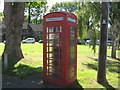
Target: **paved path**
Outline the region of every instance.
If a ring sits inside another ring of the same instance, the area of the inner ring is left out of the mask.
[[[13,77],[4,75],[3,77],[2,75],[2,88],[62,88],[64,87],[60,87],[56,85],[52,84],[43,84],[42,76],[39,74],[35,75],[33,75],[28,77],[24,79],[20,79]]]
[[[34,76],[30,76],[22,80],[23,79],[14,78],[16,77],[4,76],[2,78],[2,88],[44,88],[45,86],[44,87],[42,79],[40,75],[32,75]]]

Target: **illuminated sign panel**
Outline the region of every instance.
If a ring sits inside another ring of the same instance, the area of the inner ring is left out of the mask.
[[[46,22],[56,21],[60,21],[65,19],[62,17],[56,17],[54,18],[46,18]]]
[[[68,16],[68,21],[70,21],[76,23],[76,20],[69,17]]]

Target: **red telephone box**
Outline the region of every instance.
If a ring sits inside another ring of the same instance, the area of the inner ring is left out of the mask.
[[[75,15],[71,13],[65,12],[51,12],[53,13],[48,13],[48,14],[44,16],[44,20],[43,35],[43,55],[43,81],[45,82],[57,84],[63,86],[69,85],[70,84],[74,81],[76,80],[77,66],[77,26],[76,21],[77,19]]]

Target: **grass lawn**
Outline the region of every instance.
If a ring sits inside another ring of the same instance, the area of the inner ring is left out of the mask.
[[[101,85],[96,82],[97,74],[98,58],[98,52],[96,52],[95,56],[93,52],[89,46],[82,45],[78,45],[78,49],[77,62],[77,79],[80,85],[84,88],[103,88],[105,87]],[[41,68],[43,61],[43,44],[37,43],[33,44],[22,44],[22,50],[25,57],[25,58],[19,61],[15,66],[16,68],[10,73],[6,73],[17,77],[24,78],[26,76],[37,73],[41,73],[42,72],[42,68]],[[118,88],[118,67],[120,63],[117,59],[113,59],[109,57],[107,57],[107,78],[110,85],[115,88]],[[0,56],[2,53],[4,48],[4,44],[2,43],[0,43]],[[111,49],[108,49],[107,52],[108,52],[107,55],[110,56],[110,53]],[[97,45],[97,50],[95,51],[98,51],[98,47]]]

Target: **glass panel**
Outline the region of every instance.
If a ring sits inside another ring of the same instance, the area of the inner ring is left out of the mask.
[[[75,64],[75,60],[74,59],[70,59],[70,65],[71,65]]]
[[[60,25],[60,32],[62,32],[62,27]]]
[[[53,27],[49,27],[49,32],[53,32],[54,28],[53,30]]]
[[[75,49],[75,47],[73,46],[70,47],[70,52],[73,53],[74,53]]]
[[[53,48],[55,47],[49,47],[49,52],[53,52]]]
[[[50,35],[49,33],[49,39],[54,39],[55,37],[55,33],[51,33]]]
[[[46,44],[47,42],[47,47],[49,45],[49,41],[47,39]]]
[[[50,73],[47,73],[47,77],[49,74]]]
[[[54,65],[53,65],[49,67],[49,71],[47,72],[49,72],[49,76],[47,76],[51,79],[59,79],[61,77],[59,75],[60,71],[59,67],[57,67]],[[54,68],[54,66],[55,66],[55,67]]]
[[[53,60],[49,60],[49,65],[53,66],[51,65],[53,65]]]
[[[49,51],[47,46],[47,53]]]
[[[59,58],[59,53],[57,54],[56,52],[53,56],[53,59],[57,60],[61,58]]]
[[[70,72],[73,72],[74,71],[74,67],[71,67],[70,70]]]
[[[56,80],[60,79],[60,76],[56,73],[49,73],[49,74],[48,78],[51,79],[55,79]]]
[[[55,27],[55,31],[53,32],[59,32],[60,31],[60,27]]]
[[[49,40],[49,46],[59,46],[59,40],[57,40],[51,39],[53,40]]]
[[[73,46],[74,48],[75,42],[76,41],[71,41],[70,44],[71,48]]]
[[[47,26],[47,28],[47,34],[49,31]]]
[[[49,72],[55,72],[55,69],[53,68],[49,68]]]
[[[60,27],[49,27],[49,31],[48,29],[49,33],[48,32],[49,36],[49,39],[48,36],[46,38],[48,39],[47,44],[48,42],[47,46],[48,44],[48,49],[47,50],[49,53],[49,60],[48,58],[49,62],[48,64],[47,64],[49,68],[49,72],[48,70],[49,73],[48,78],[55,79],[60,79],[60,75],[59,74],[61,70],[60,64],[62,56],[61,53],[61,33],[59,33],[63,31],[60,29],[62,29],[61,25]],[[48,50],[49,48],[49,52]]]
[[[55,60],[48,60],[50,61],[49,64],[50,66],[55,67],[53,66],[58,66],[59,62]]]
[[[59,39],[61,39],[61,35],[62,36],[60,32],[59,34]]]
[[[75,73],[75,67],[73,67],[75,63],[75,31],[74,27],[70,27],[70,78],[73,78],[75,75],[74,71]]]
[[[61,28],[59,27],[49,27],[49,31],[50,33],[53,32],[60,32]]]
[[[48,41],[50,42],[48,43],[55,44],[55,43],[59,44],[59,40],[55,40],[53,39]]]
[[[49,64],[49,60],[47,58],[47,65]],[[47,68],[48,68],[49,67],[47,67]]]
[[[53,52],[57,53],[60,52],[59,49],[59,47],[54,47]]]
[[[70,27],[70,32],[73,33],[75,32],[75,28],[74,27]]]
[[[49,53],[49,59],[53,59],[53,53]]]
[[[50,33],[49,35],[49,39],[51,39],[58,40],[59,38],[59,33]]]
[[[61,47],[49,47],[49,52],[56,53],[57,53],[61,52]]]
[[[75,34],[70,34],[70,39],[73,40],[75,39]]]
[[[47,58],[49,58],[48,54],[49,55],[47,52]]]
[[[49,39],[49,35],[47,33],[46,35],[46,39]]]
[[[62,58],[62,54],[60,54],[60,61]]]
[[[75,56],[74,52],[70,52],[70,57],[71,59],[75,57]]]
[[[75,73],[73,72],[70,73],[70,78],[73,78],[75,75]]]

